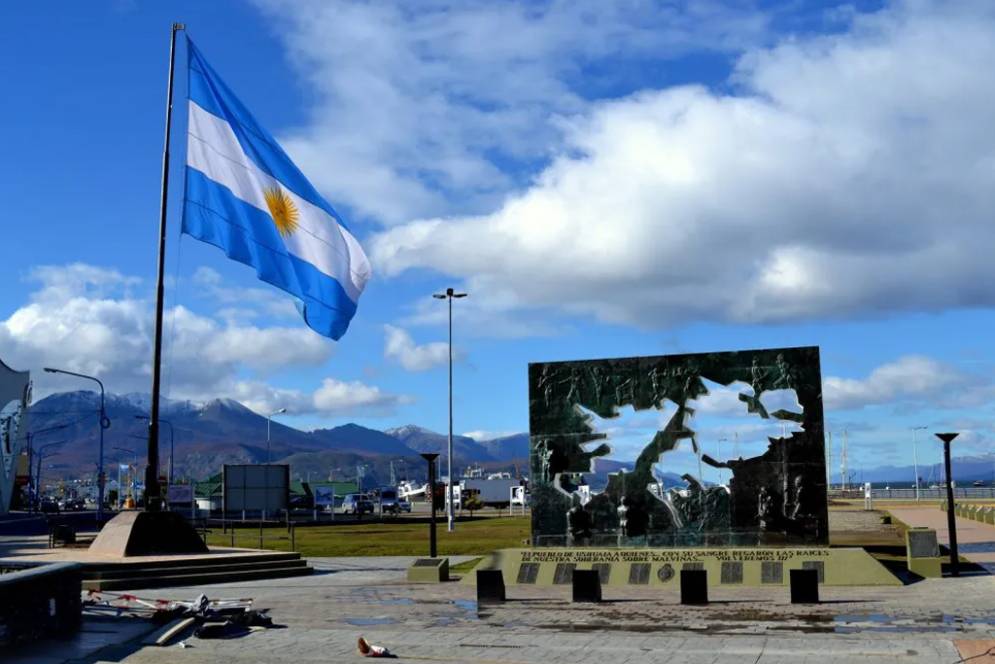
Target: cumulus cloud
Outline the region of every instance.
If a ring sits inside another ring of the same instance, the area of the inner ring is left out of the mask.
[[[57,390],[90,389],[76,379],[41,373],[45,365],[100,377],[110,392],[148,392],[151,377],[152,303],[132,293],[141,281],[107,269],[80,264],[66,266],[47,266],[34,269],[28,278],[38,285],[28,302],[0,322],[0,343],[5,361],[18,368],[34,371],[36,397]],[[300,325],[262,327],[204,316],[180,305],[165,311],[166,331],[163,367],[163,394],[175,398],[199,401],[217,397],[232,397],[261,412],[287,407],[291,412],[334,415],[355,411],[385,412],[405,399],[358,382],[345,383],[329,378],[312,392],[270,386],[263,379],[279,369],[320,365],[330,359],[334,344]]]
[[[415,344],[414,340],[408,332],[400,328],[390,325],[384,325],[385,335],[384,357],[399,362],[407,371],[424,371],[436,366],[447,363],[449,358],[449,345],[445,342],[433,342],[422,345]]]
[[[371,386],[358,381],[341,381],[327,377],[314,392],[280,388],[258,381],[240,381],[235,384],[231,396],[258,413],[274,412],[284,407],[290,415],[318,415],[331,417],[343,415],[355,416],[359,415],[374,416],[390,414],[397,406],[412,402],[409,397],[385,392],[375,386]]]
[[[645,91],[615,101],[591,103],[561,122],[565,144],[532,184],[487,214],[431,216],[386,230],[371,241],[373,259],[382,274],[397,275],[410,268],[445,269],[483,299],[506,296],[519,305],[652,328],[705,320],[740,323],[877,316],[891,312],[994,305],[995,233],[989,214],[995,203],[995,97],[988,72],[995,55],[995,8],[984,2],[938,3],[900,3],[875,13],[855,15],[848,30],[834,35],[795,37],[771,48],[746,49],[726,93],[693,85]]]
[[[992,396],[991,381],[928,357],[910,355],[882,365],[870,372],[866,378],[825,377],[823,381],[823,398],[826,409],[853,409],[868,406],[912,401],[927,402],[933,407],[956,408],[984,402]]]
[[[419,216],[489,208],[524,181],[514,167],[542,162],[560,141],[562,129],[549,118],[580,111],[586,105],[581,85],[597,85],[596,69],[608,62],[666,62],[695,50],[736,51],[766,35],[768,18],[756,10],[723,7],[713,3],[617,3],[592,0],[511,3],[434,1],[413,6],[402,0],[390,2],[259,0],[258,4],[273,18],[292,60],[317,99],[308,124],[284,139],[288,151],[331,197],[381,221],[393,224]],[[613,81],[602,81],[603,94],[617,94]]]

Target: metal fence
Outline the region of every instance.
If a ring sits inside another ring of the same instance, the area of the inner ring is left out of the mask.
[[[897,488],[893,489],[879,488],[872,488],[871,493],[873,499],[916,500],[916,492],[914,488]],[[955,487],[953,490],[955,499],[995,499],[995,487]],[[852,499],[864,499],[864,492],[862,488],[844,490],[832,490],[828,492],[829,498]],[[920,500],[946,500],[946,488],[920,488],[919,493]]]

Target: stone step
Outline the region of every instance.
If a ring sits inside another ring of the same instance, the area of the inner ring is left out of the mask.
[[[161,566],[156,564],[140,567],[107,567],[100,569],[86,568],[84,574],[85,578],[96,580],[130,578],[137,576],[144,576],[148,577],[159,576],[191,575],[201,573],[212,573],[220,571],[238,572],[259,569],[265,569],[299,567],[307,567],[307,562],[299,557],[294,559],[276,560],[233,560],[229,562],[216,561],[211,565],[195,565],[183,566],[177,565]]]
[[[117,590],[161,587],[198,586],[263,579],[310,575],[314,572],[313,568],[306,565],[300,566],[274,566],[232,571],[221,567],[204,569],[177,574],[137,575],[131,577],[107,579],[90,579],[84,571],[83,588],[97,590]]]
[[[86,570],[91,571],[116,570],[123,569],[144,569],[159,568],[164,569],[180,567],[209,567],[236,562],[282,562],[302,559],[300,553],[294,552],[253,552],[240,555],[227,555],[218,553],[193,557],[162,558],[157,560],[150,560],[139,558],[125,559],[109,563],[98,563],[90,562],[86,563]]]

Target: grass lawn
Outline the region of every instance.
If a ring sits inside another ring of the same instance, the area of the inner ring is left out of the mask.
[[[296,529],[296,550],[305,556],[353,556],[428,555],[428,525],[423,523],[401,524],[368,523],[355,525],[300,527]],[[438,551],[440,555],[466,555],[485,554],[497,549],[523,546],[522,542],[529,537],[530,519],[519,517],[489,518],[457,523],[456,533],[447,533],[444,520],[438,527]],[[267,529],[263,548],[290,551],[289,533],[282,529]],[[259,547],[258,530],[248,529],[236,531],[235,546],[254,548]],[[216,530],[207,537],[209,545],[228,546],[232,544],[231,535]]]

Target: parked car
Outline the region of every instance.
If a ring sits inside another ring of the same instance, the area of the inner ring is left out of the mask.
[[[85,501],[81,498],[67,498],[60,501],[59,506],[63,511],[83,511],[85,508]]]
[[[359,516],[366,514],[372,514],[374,511],[373,503],[363,494],[347,494],[343,500],[339,511],[344,514],[351,514]]]
[[[39,508],[42,513],[60,513],[59,503],[53,498],[45,497],[41,500]]]
[[[388,488],[380,490],[380,502],[382,513],[387,514],[398,514],[401,510],[399,503],[398,495],[396,489]]]
[[[412,507],[410,502],[403,498],[399,498],[397,502],[398,506],[400,512],[411,513]]]

